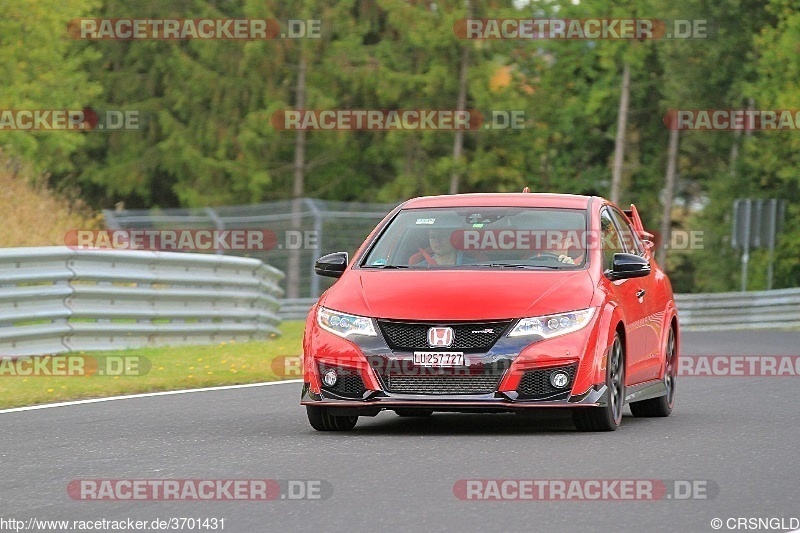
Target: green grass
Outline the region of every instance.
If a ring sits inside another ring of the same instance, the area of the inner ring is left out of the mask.
[[[279,326],[283,336],[264,341],[240,343],[225,342],[212,345],[159,347],[79,354],[94,357],[139,357],[144,369],[149,362],[149,371],[143,375],[104,375],[51,377],[10,375],[6,372],[0,374],[0,409],[72,400],[159,391],[186,389],[225,385],[252,383],[297,378],[273,371],[272,362],[279,356],[299,356],[302,352],[303,321],[286,321]]]

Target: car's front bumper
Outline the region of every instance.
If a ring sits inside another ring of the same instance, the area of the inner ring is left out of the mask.
[[[301,405],[333,408],[340,414],[356,414],[364,416],[374,415],[383,410],[406,409],[419,409],[446,412],[516,412],[534,409],[549,408],[568,408],[601,407],[606,405],[608,400],[608,391],[605,385],[595,385],[583,394],[575,395],[568,395],[564,398],[552,400],[523,400],[516,398],[513,392],[498,392],[476,395],[469,394],[445,395],[397,394],[376,390],[367,390],[362,399],[345,399],[324,391],[319,394],[313,393],[307,383],[303,387]]]

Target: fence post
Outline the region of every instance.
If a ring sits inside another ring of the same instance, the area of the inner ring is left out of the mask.
[[[317,243],[321,243],[322,229],[322,214],[316,205],[314,200],[310,198],[306,198],[307,203],[314,216],[314,229]],[[310,273],[311,277],[310,292],[310,297],[315,298],[319,298],[319,276],[316,275],[314,269],[319,249],[315,252],[312,252],[312,257]]]

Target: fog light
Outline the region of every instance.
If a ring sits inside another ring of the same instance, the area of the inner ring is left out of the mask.
[[[323,383],[329,387],[333,387],[336,383],[338,378],[337,373],[334,369],[330,369],[325,372],[323,379]]]
[[[566,387],[569,381],[569,377],[565,372],[558,371],[551,373],[550,378],[550,382],[553,387],[560,389]]]

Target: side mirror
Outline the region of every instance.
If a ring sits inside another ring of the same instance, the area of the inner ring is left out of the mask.
[[[349,258],[347,252],[336,252],[320,257],[315,264],[315,272],[317,275],[338,278],[342,275],[347,266]]]
[[[650,265],[648,259],[634,254],[622,253],[614,253],[612,269],[605,272],[606,276],[612,280],[642,277],[647,276],[651,271]]]

